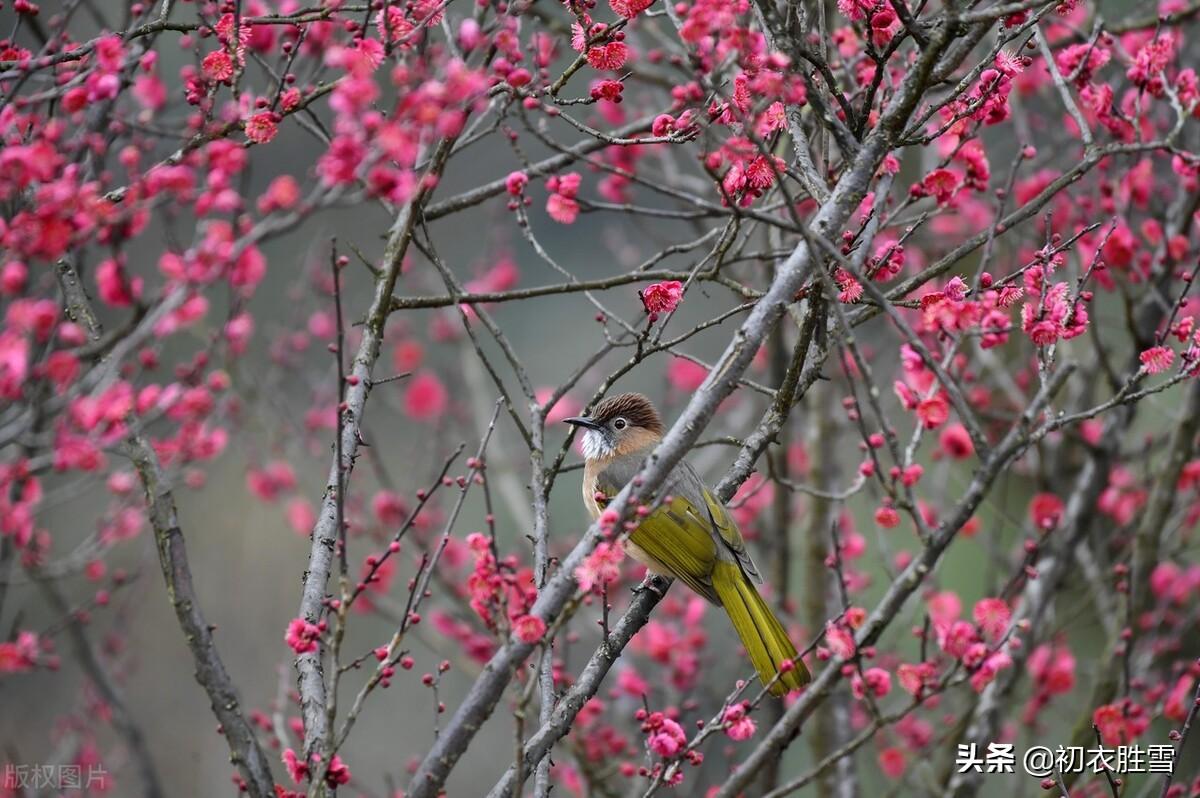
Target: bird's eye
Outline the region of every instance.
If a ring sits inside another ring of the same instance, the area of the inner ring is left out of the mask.
[[[618,430],[622,430],[626,428],[627,424],[626,420],[622,418],[617,418],[613,423],[614,429]]]

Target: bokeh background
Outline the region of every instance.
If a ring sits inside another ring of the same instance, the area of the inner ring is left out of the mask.
[[[209,469],[202,489],[178,489],[180,517],[202,608],[216,628],[216,642],[247,708],[268,711],[280,692],[294,687],[291,651],[283,643],[284,626],[295,616],[310,543],[288,526],[282,505],[261,503],[246,487],[247,469],[274,459],[287,459],[298,476],[298,493],[317,503],[325,486],[332,435],[302,425],[316,398],[333,394],[333,369],[321,342],[284,367],[271,360],[271,345],[323,307],[310,289],[312,275],[327,268],[331,236],[376,259],[392,219],[380,206],[369,203],[324,212],[300,228],[264,246],[269,272],[249,305],[258,325],[250,354],[230,366],[235,388],[247,397],[227,451]],[[229,759],[166,597],[149,530],[137,538],[116,548],[108,562],[134,576],[108,608],[94,613],[93,634],[114,656],[121,686],[173,797],[231,795]],[[450,413],[436,425],[413,424],[402,411],[403,380],[380,387],[371,396],[367,418],[371,458],[408,494],[432,480],[446,455],[461,441],[472,451],[497,394],[464,340],[431,341],[439,316],[460,331],[454,311],[411,311],[394,318],[379,372],[388,373],[391,346],[405,336],[425,341],[426,362],[450,388]],[[427,749],[433,736],[433,696],[411,676],[372,696],[344,753],[359,788],[346,793],[383,796],[407,782],[404,764]],[[89,690],[62,637],[63,668],[0,679],[0,747],[7,762],[57,762],[73,739],[65,718],[87,706]],[[530,217],[538,238],[555,258],[581,280],[626,271],[652,252],[697,234],[689,223],[587,212],[572,226],[555,224],[535,201]],[[582,294],[507,303],[491,309],[539,387],[557,385],[593,352],[602,341],[595,309]],[[441,255],[463,282],[484,273],[502,257],[515,260],[523,287],[561,280],[522,240],[502,197],[430,225]],[[990,541],[1005,552],[1020,533],[1032,482],[1016,473],[1003,478],[978,515],[993,535],[955,542],[939,568],[937,583],[973,602],[1005,579],[1008,565],[987,548]],[[1017,745],[1065,743],[1103,644],[1103,630],[1081,594],[1066,594],[1057,617],[1077,646],[1079,684],[1035,734],[1020,734]],[[49,479],[51,495],[38,522],[53,533],[55,557],[66,557],[93,534],[109,500],[102,484]],[[510,422],[503,415],[489,454],[489,473],[504,495],[497,505],[501,546],[524,552],[527,515],[519,510],[528,477],[528,458]],[[450,796],[478,796],[488,790],[511,759],[511,727],[502,706],[448,782]],[[297,125],[285,124],[273,144],[254,150],[245,195],[255,197],[280,173],[307,181],[321,145]],[[454,159],[436,195],[442,199],[522,166],[511,148],[493,135]],[[415,647],[418,674],[448,657],[457,664],[442,682],[441,699],[454,709],[475,669],[427,627]],[[550,511],[552,540],[561,550],[586,529],[576,470],[556,480]],[[664,378],[671,355],[654,356],[620,381],[618,388],[649,392],[671,418],[686,398]],[[56,620],[18,570],[0,627],[50,628]],[[712,612],[706,619],[723,660],[708,662],[714,695],[723,694],[740,668],[725,620]],[[692,292],[671,326],[677,333],[729,307],[736,300],[720,288]],[[363,651],[387,639],[394,627],[382,617],[357,616],[351,626],[347,651]],[[137,776],[117,757],[111,736],[100,735],[105,766],[116,775],[111,796],[138,795]],[[348,320],[359,318],[370,297],[367,270],[352,262],[343,293]],[[399,290],[406,294],[444,293],[436,272],[415,256]],[[685,351],[709,363],[721,351],[736,318],[689,340]],[[1020,775],[987,777],[984,795],[1037,794],[1037,781]],[[855,602],[870,607],[886,586],[887,565],[874,546],[864,567],[874,582]],[[1148,432],[1172,417],[1178,394],[1171,392],[1149,398],[1141,423]],[[717,445],[691,457],[708,479],[716,479],[732,460],[732,450]],[[603,302],[634,322],[641,313],[635,285],[605,292]],[[760,414],[763,399],[745,391],[725,408],[733,429]],[[927,479],[955,496],[970,478],[967,469],[941,462]],[[152,230],[137,239],[130,259],[156,263],[166,230]],[[483,526],[483,506],[475,492],[456,530],[460,537]],[[628,356],[624,352],[604,360],[571,398],[584,399],[601,378]],[[162,40],[163,75],[175,74],[189,54],[171,46],[169,33]],[[803,438],[821,411],[814,394],[799,413],[792,434]],[[837,481],[847,482],[860,457],[854,450],[835,452]],[[85,601],[96,588],[76,575],[62,582],[73,601]],[[789,749],[783,772],[799,773],[810,757],[804,744]],[[888,645],[916,652],[902,619],[888,635]],[[378,474],[363,459],[353,487],[374,490]],[[874,504],[864,495],[848,506],[866,529]],[[595,632],[583,621],[573,663],[591,650]],[[862,795],[888,795],[889,785],[865,774]],[[550,152],[526,135],[521,146],[533,161]],[[891,540],[892,550],[916,550],[917,542],[908,532]],[[1064,355],[1086,357],[1089,337],[1065,345]],[[1106,3],[1105,14],[1119,16],[1140,3]],[[862,333],[868,347],[887,331],[873,324]],[[1097,312],[1097,323],[1120,323],[1115,309]],[[95,26],[79,14],[77,36],[87,37]],[[791,532],[802,549],[803,517],[796,516]],[[691,772],[680,794],[701,795]],[[11,10],[0,8],[0,31],[12,28]],[[797,591],[805,575],[798,558],[791,579]],[[372,550],[364,543],[352,543],[353,562]],[[175,231],[190,237],[192,220],[178,219]],[[405,577],[396,578],[392,594],[402,601]],[[213,307],[209,330],[221,323],[223,308]],[[556,446],[567,430],[554,427],[548,436]],[[664,262],[682,267],[695,261],[685,255]],[[575,139],[561,126],[550,130],[567,142]],[[351,676],[343,702],[359,683]],[[661,202],[636,191],[638,201]],[[329,123],[328,108],[316,110]]]

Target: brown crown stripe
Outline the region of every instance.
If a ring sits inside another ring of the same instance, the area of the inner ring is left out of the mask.
[[[625,418],[634,426],[641,427],[661,436],[665,429],[656,409],[648,398],[638,393],[625,393],[605,399],[596,408],[592,415],[593,419],[602,424],[620,416]]]

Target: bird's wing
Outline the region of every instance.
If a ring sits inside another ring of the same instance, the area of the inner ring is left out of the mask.
[[[688,463],[680,462],[668,483],[667,494],[683,494],[700,514],[706,509],[709,522],[716,536],[750,579],[761,584],[763,580],[748,551],[740,531],[724,505],[715,497]]]
[[[630,536],[629,541],[662,567],[662,570],[681,580],[695,592],[713,602],[719,604],[712,582],[712,574],[717,558],[717,545],[710,525],[696,514],[688,500],[680,496],[667,503],[663,503],[642,520]]]
[[[690,465],[681,462],[665,482],[662,495],[670,498],[644,519],[630,537],[631,542],[698,593],[715,601],[715,595],[711,585],[711,572],[718,558],[736,561],[749,578],[761,584],[762,579],[746,548],[744,541],[735,523],[722,503],[708,490]],[[597,474],[596,489],[607,497],[615,496],[641,468],[641,457],[614,462]]]
[[[702,509],[697,513],[696,501],[703,509],[703,499],[695,499],[680,492],[641,520],[638,527],[631,533],[629,540],[663,571],[681,580],[696,593],[719,604],[710,577],[718,555],[717,540],[709,513]],[[631,480],[640,469],[642,458],[628,458],[623,461],[616,461],[599,472],[596,478],[596,489],[605,499],[596,499],[601,508]]]

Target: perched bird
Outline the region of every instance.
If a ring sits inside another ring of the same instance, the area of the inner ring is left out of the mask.
[[[767,684],[780,674],[770,691],[780,696],[809,682],[811,677],[782,625],[753,584],[763,582],[729,513],[686,462],[679,462],[659,491],[665,501],[642,520],[627,540],[626,551],[653,572],[678,579],[702,597],[725,609],[761,680]],[[583,498],[593,520],[599,517],[610,500],[639,472],[646,458],[663,438],[664,426],[654,405],[642,394],[626,393],[602,401],[589,416],[564,419],[582,430],[582,447],[586,462],[583,481]],[[782,673],[780,665],[787,659],[793,666]]]

